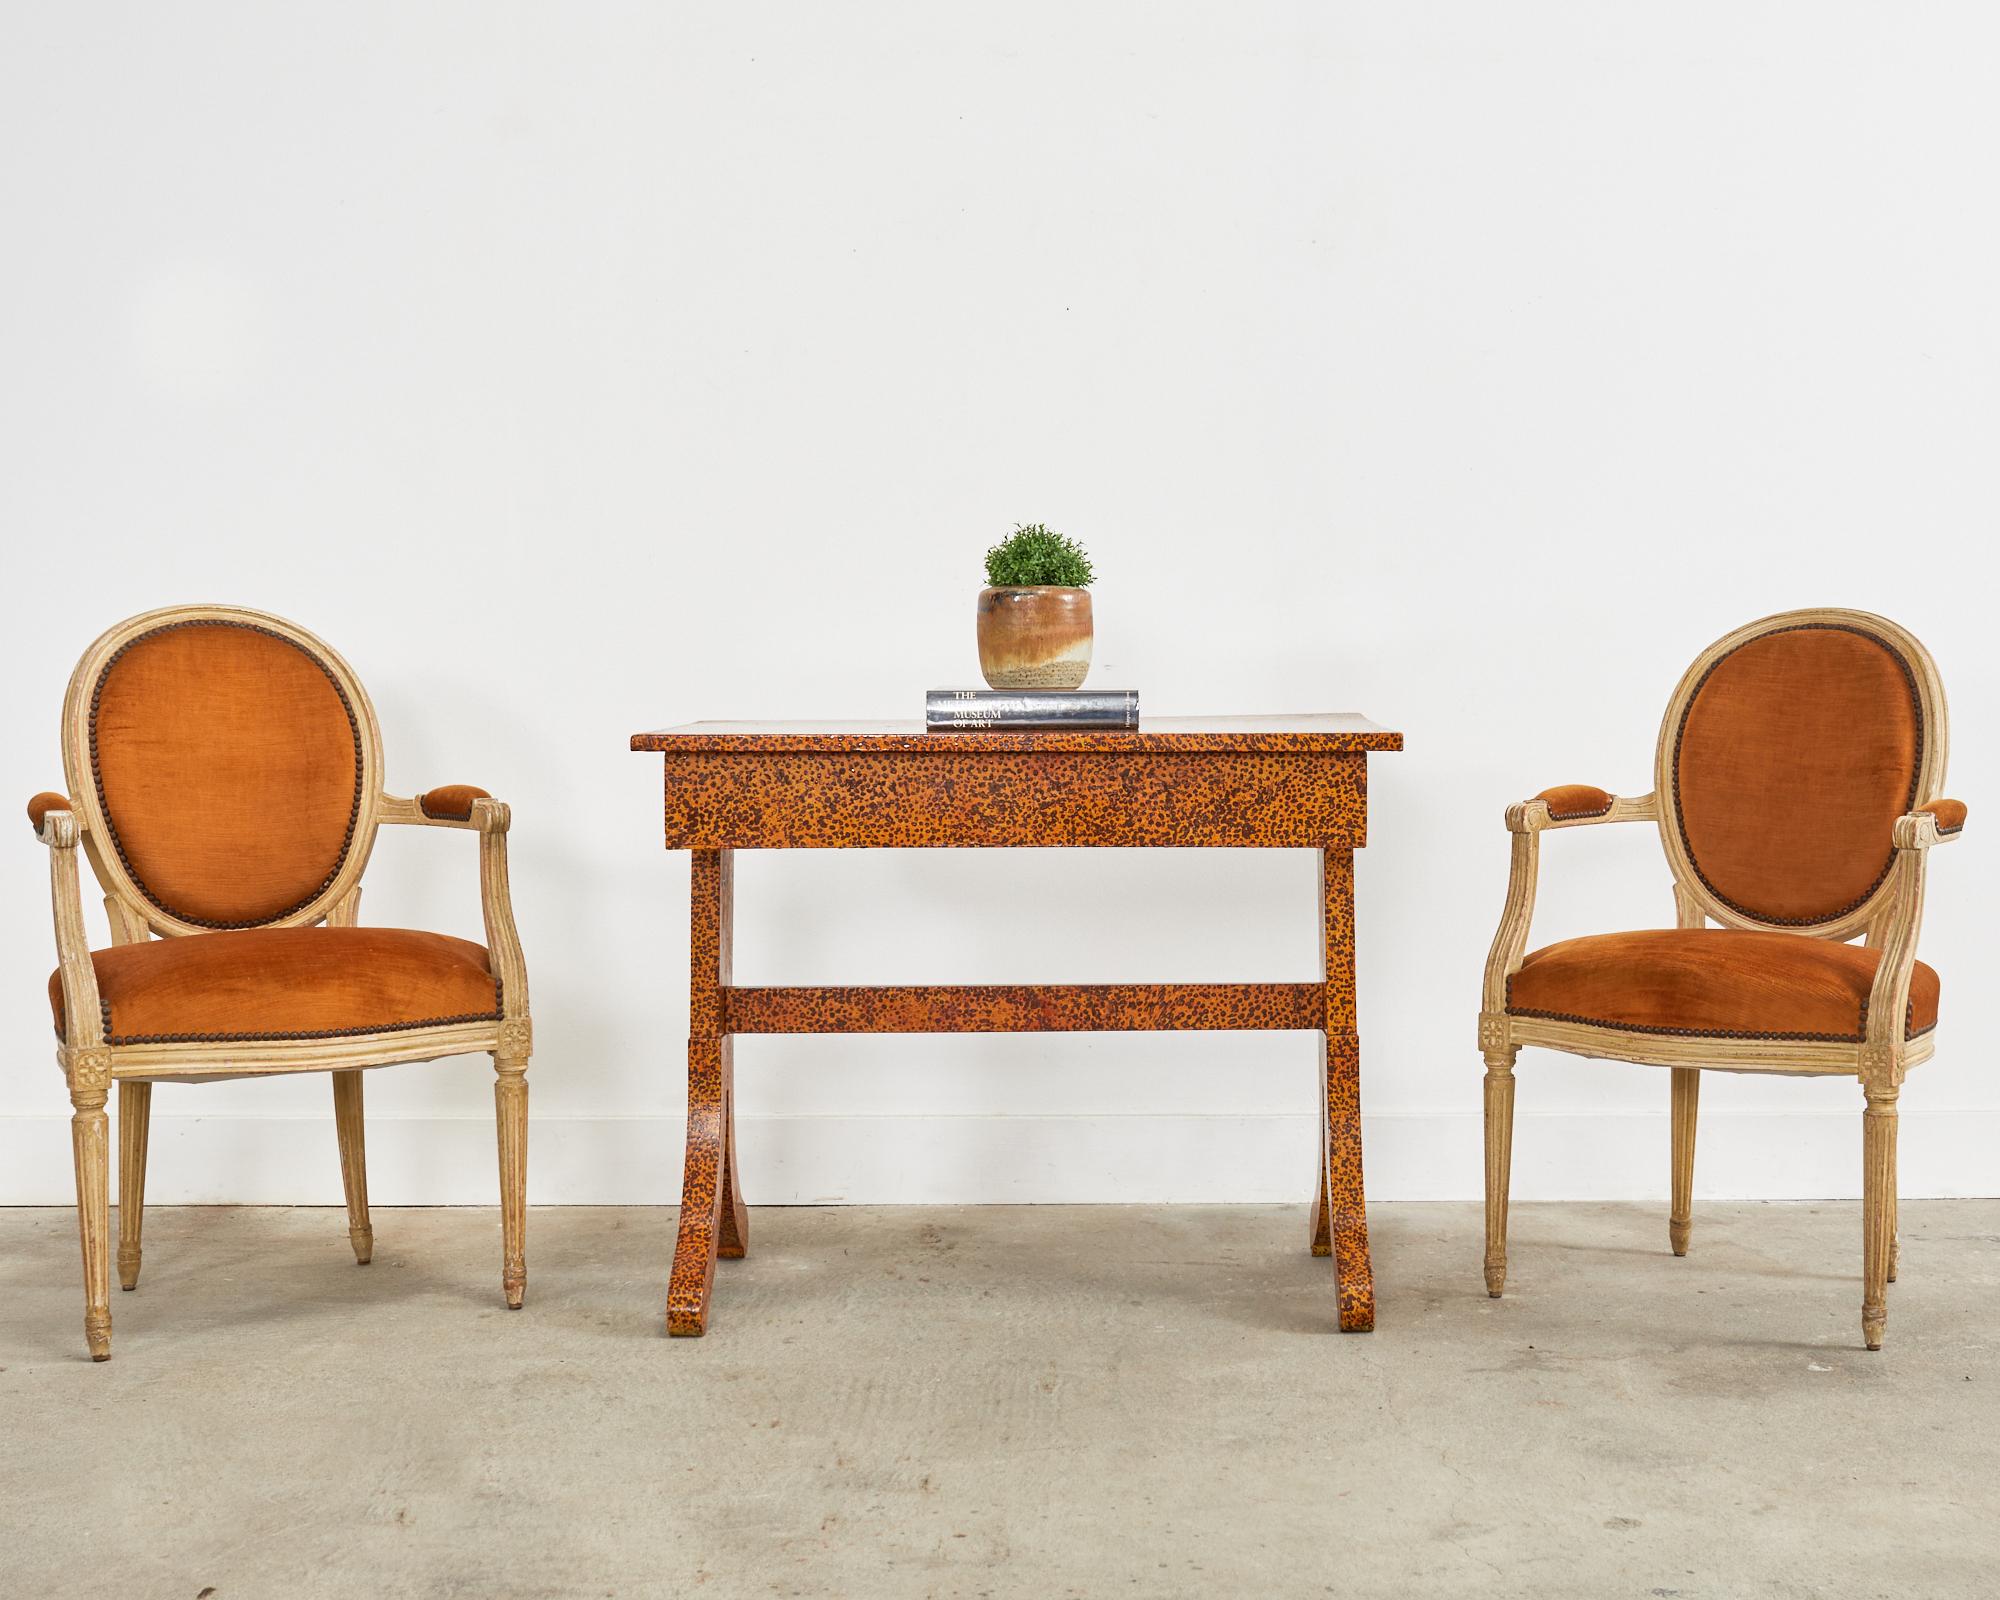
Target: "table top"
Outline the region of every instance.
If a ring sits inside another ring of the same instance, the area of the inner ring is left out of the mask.
[[[703,721],[632,735],[632,750],[673,753],[882,752],[898,753],[1063,751],[1068,752],[1199,752],[1328,753],[1402,750],[1403,736],[1352,712],[1283,715],[1143,718],[1139,729],[927,729],[917,721]]]

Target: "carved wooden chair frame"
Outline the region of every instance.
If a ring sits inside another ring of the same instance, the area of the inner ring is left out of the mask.
[[[1628,799],[1592,791],[1551,791],[1506,809],[1512,856],[1507,902],[1484,971],[1478,1042],[1485,1060],[1486,1212],[1485,1276],[1490,1295],[1504,1290],[1516,1056],[1523,1045],[1672,1069],[1670,1246],[1677,1256],[1688,1252],[1699,1076],[1705,1070],[1856,1077],[1864,1090],[1864,1337],[1869,1349],[1880,1349],[1886,1320],[1886,1286],[1897,1274],[1896,1144],[1898,1096],[1907,1070],[1933,1055],[1934,1032],[1906,1039],[1904,1026],[1923,908],[1928,851],[1958,836],[1964,809],[1941,799],[1948,752],[1947,708],[1943,688],[1931,656],[1911,633],[1881,617],[1851,610],[1809,609],[1771,616],[1737,629],[1702,653],[1686,671],[1667,706],[1656,751],[1654,792]],[[1913,806],[1894,823],[1890,867],[1867,898],[1836,919],[1803,927],[1758,920],[1722,900],[1696,872],[1679,828],[1673,764],[1675,739],[1684,713],[1714,664],[1764,634],[1804,626],[1843,627],[1874,635],[1898,652],[1910,671],[1923,731]],[[1672,875],[1678,926],[1769,930],[1843,942],[1860,935],[1882,954],[1867,1003],[1865,1035],[1860,1042],[1681,1036],[1511,1014],[1507,1006],[1508,981],[1523,965],[1536,890],[1541,835],[1550,831],[1627,822],[1656,823]]]
[[[108,631],[87,650],[70,681],[62,716],[67,806],[36,802],[36,832],[48,849],[64,1022],[56,1059],[69,1088],[86,1297],[85,1334],[94,1360],[109,1356],[107,1098],[112,1083],[119,1085],[119,1275],[124,1290],[137,1287],[151,1088],[158,1081],[198,1082],[317,1071],[332,1073],[336,1125],[353,1249],[359,1264],[370,1262],[373,1242],[366,1187],[361,1070],[472,1052],[494,1056],[503,1238],[503,1289],[508,1306],[519,1308],[525,1291],[526,1072],[532,1040],[526,972],[510,901],[507,860],[508,806],[476,789],[436,789],[415,800],[385,793],[380,730],[366,692],[348,664],[321,640],[279,617],[226,606],[180,606],[133,617]],[[501,989],[497,1017],[344,1036],[118,1044],[107,1038],[81,900],[77,853],[80,845],[102,889],[114,945],[200,935],[208,931],[154,902],[120,856],[94,776],[90,726],[93,694],[109,663],[129,644],[160,629],[192,622],[252,627],[286,639],[316,661],[344,694],[355,725],[360,773],[352,836],[338,870],[310,901],[258,927],[355,926],[363,876],[379,825],[402,824],[473,831],[479,835],[480,885],[489,963]]]

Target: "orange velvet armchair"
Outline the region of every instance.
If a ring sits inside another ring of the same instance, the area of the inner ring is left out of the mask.
[[[524,1294],[526,1082],[532,1038],[526,974],[510,902],[506,848],[510,810],[478,788],[450,785],[410,801],[383,792],[380,731],[366,693],[346,663],[318,639],[276,616],[205,605],[156,611],[119,624],[90,646],[71,679],[62,719],[67,794],[38,794],[27,810],[49,854],[58,967],[49,984],[61,1066],[69,1088],[85,1286],[85,1335],[94,1360],[110,1356],[107,1095],[119,1085],[119,1277],[126,1291],[137,1285],[152,1084],[328,1070],[352,1243],[359,1264],[372,1258],[363,1137],[362,1069],[473,1052],[494,1056],[506,1304],[519,1308]],[[381,823],[465,829],[477,833],[486,945],[427,932],[359,926],[361,878]],[[80,846],[104,893],[113,946],[92,951],[84,925],[77,857]]]
[[[1672,1068],[1670,1248],[1688,1252],[1698,1091],[1702,1069],[1857,1077],[1863,1090],[1863,1335],[1869,1349],[1880,1349],[1886,1322],[1886,1285],[1896,1277],[1896,1144],[1898,1095],[1907,1070],[1932,1055],[1940,989],[1937,973],[1916,958],[1928,851],[1960,834],[1967,808],[1941,795],[1947,756],[1947,705],[1933,661],[1915,637],[1885,619],[1854,611],[1804,610],[1762,619],[1723,638],[1694,661],[1669,702],[1657,746],[1654,793],[1627,799],[1579,784],[1551,790],[1507,809],[1513,863],[1506,907],[1485,968],[1479,1039],[1485,1062],[1487,1289],[1496,1298],[1504,1290],[1515,1062],[1522,1045]],[[1526,953],[1542,833],[1632,820],[1657,824],[1674,882],[1677,927],[1576,938]]]

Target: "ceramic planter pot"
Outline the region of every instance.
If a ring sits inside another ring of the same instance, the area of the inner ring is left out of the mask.
[[[997,690],[1080,688],[1089,670],[1093,635],[1090,592],[1076,587],[1034,586],[985,588],[978,597],[977,630],[981,670],[989,686]]]

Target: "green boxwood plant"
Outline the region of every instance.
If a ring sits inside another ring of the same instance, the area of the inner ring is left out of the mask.
[[[1081,545],[1039,523],[1019,525],[1007,538],[987,551],[985,561],[988,584],[994,588],[1045,586],[1088,587],[1094,575],[1090,559]]]

